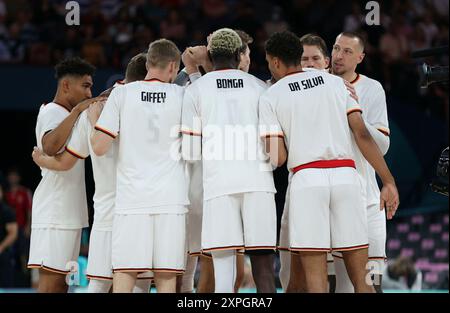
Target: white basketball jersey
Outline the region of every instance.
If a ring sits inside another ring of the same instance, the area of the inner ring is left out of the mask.
[[[95,128],[115,138],[120,133],[117,170],[116,213],[129,214],[184,213],[186,212],[171,212],[171,208],[188,205],[187,186],[184,162],[181,158],[181,139],[180,132],[182,99],[184,88],[153,79],[131,83],[115,88],[111,93],[104,108]]]
[[[260,99],[260,112],[261,136],[265,137],[276,136],[284,137],[285,142],[288,152],[288,169],[291,170],[296,167],[317,161],[330,160],[340,160],[353,159],[353,152],[351,142],[351,133],[347,117],[349,113],[362,110],[347,90],[343,79],[319,70],[310,70],[293,73],[284,77],[267,90]]]
[[[390,133],[387,112],[386,98],[384,90],[382,86],[378,81],[371,79],[366,76],[358,74],[357,79],[351,84],[353,84],[361,106],[364,112],[363,117],[365,122],[373,126],[388,137]],[[376,178],[376,174],[373,168],[365,159],[357,147],[355,153],[360,155],[357,159],[362,160],[362,162],[357,163],[357,168],[365,182],[366,186],[366,200],[368,206],[378,204],[380,200],[380,192]]]
[[[112,231],[113,215],[115,202],[116,188],[116,173],[118,142],[114,141],[110,150],[103,156],[98,156],[94,153],[90,142],[90,138],[93,128],[88,118],[87,111],[84,111],[80,116],[74,128],[70,139],[66,147],[66,151],[79,158],[84,159],[91,155],[94,180],[95,181],[94,206],[94,219],[93,228],[97,230]]]
[[[78,161],[72,169],[68,171],[53,171],[42,168],[41,170],[42,178],[33,196],[32,211],[32,228],[78,229],[89,226],[88,221],[87,203],[85,187],[85,182],[84,161]],[[41,106],[37,120],[36,129],[36,134],[37,146],[42,150],[42,139],[46,133],[56,128],[70,113],[66,108],[56,103],[51,103]]]
[[[203,176],[204,200],[224,195],[248,192],[276,192],[273,180],[273,175],[263,152],[263,143],[258,134],[258,99],[266,88],[264,82],[249,74],[239,70],[228,69],[211,72],[198,79],[186,89],[183,104],[183,121],[182,132],[186,135],[201,136],[201,155],[203,166]]]

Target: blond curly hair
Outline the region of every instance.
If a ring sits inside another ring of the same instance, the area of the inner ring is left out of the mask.
[[[218,53],[227,53],[231,54],[235,53],[239,50],[242,45],[242,41],[238,34],[233,30],[229,28],[222,28],[212,33],[208,41],[208,51],[213,54],[217,52]]]

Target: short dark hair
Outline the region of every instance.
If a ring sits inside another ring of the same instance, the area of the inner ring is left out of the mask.
[[[345,36],[345,37],[357,39],[362,49],[363,52],[365,48],[365,41],[361,34],[354,32],[344,31],[339,34],[338,37],[341,36]]]
[[[55,79],[59,80],[64,77],[69,75],[74,76],[82,76],[86,75],[93,76],[96,69],[95,67],[86,61],[78,57],[74,57],[72,58],[68,58],[62,61],[55,66]]]
[[[253,43],[254,39],[247,33],[241,30],[235,30],[235,31],[239,36],[242,42],[242,46],[239,49],[239,53],[245,53],[245,52],[250,44]]]
[[[147,74],[146,64],[147,58],[147,54],[145,53],[140,53],[132,58],[128,64],[126,70],[125,78],[127,82],[132,82],[140,80],[144,80]]]
[[[270,37],[266,43],[265,48],[267,54],[271,56],[279,58],[285,65],[290,66],[295,66],[299,65],[301,61],[301,57],[303,53],[303,48],[298,37],[293,33],[289,31],[284,31],[275,33]]]
[[[318,48],[326,58],[327,57],[329,56],[327,46],[324,40],[324,39],[319,36],[312,34],[306,34],[300,38],[300,41],[302,45],[302,47],[305,45],[310,46],[314,46]]]

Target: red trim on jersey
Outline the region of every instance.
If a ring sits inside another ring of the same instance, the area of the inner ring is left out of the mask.
[[[281,138],[284,138],[284,135],[282,134],[267,134],[260,136],[263,138],[267,138],[265,139],[275,137]]]
[[[202,253],[207,252],[217,251],[222,250],[240,250],[246,248],[243,246],[226,246],[224,247],[219,247],[204,249],[202,249]]]
[[[148,79],[144,79],[143,81],[148,82],[159,82],[164,83],[163,81],[157,78],[152,78]]]
[[[71,272],[69,271],[64,271],[57,269],[49,267],[44,265],[34,264],[31,264],[27,265],[27,268],[34,268],[41,269],[52,272],[63,275],[66,275]]]
[[[355,109],[349,109],[351,110],[347,111],[347,115],[351,114],[355,112],[359,112],[361,113],[363,112],[362,109],[358,108],[353,108]]]
[[[349,167],[356,168],[356,165],[354,160],[348,159],[345,159],[341,160],[324,160],[316,161],[308,163],[295,167],[291,170],[295,173],[301,170],[311,168],[332,168]]]
[[[276,246],[255,246],[247,247],[246,245],[245,250],[253,251],[251,250],[276,250]]]
[[[357,75],[355,79],[350,82],[350,84],[354,84],[360,79],[360,75],[358,72]]]
[[[124,80],[117,80],[116,83],[121,85],[125,85],[126,84],[122,81]]]
[[[216,69],[212,71],[214,72],[219,71],[234,70],[238,70],[236,69],[228,68],[224,68],[222,69]]]
[[[79,159],[83,159],[81,160],[85,159],[85,158],[73,151],[69,148],[66,145],[65,149],[68,153],[75,157]]]
[[[71,110],[70,110],[66,107],[63,105],[53,101],[53,104],[54,102],[57,106],[58,105],[62,107],[70,113],[71,113]]]
[[[102,128],[98,126],[93,127],[97,130],[102,132],[106,134],[115,139],[117,136],[113,134],[107,130]]]
[[[368,248],[369,246],[369,244],[365,244],[363,245],[354,246],[348,247],[338,248],[334,248],[331,250],[338,252],[345,251],[349,251],[361,249]]]
[[[90,280],[102,280],[111,281],[114,279],[111,277],[98,276],[86,274],[86,278]]]
[[[387,131],[383,129],[377,128],[377,130],[384,134],[384,135],[389,137],[390,135],[391,134]]]
[[[296,252],[328,252],[332,250],[328,248],[292,248],[291,246],[290,250]]]
[[[292,72],[286,74],[285,77],[288,76],[300,73],[303,73],[305,71],[301,70],[300,71],[296,71]]]

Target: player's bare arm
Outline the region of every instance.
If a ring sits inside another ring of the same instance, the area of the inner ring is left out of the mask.
[[[267,137],[269,138],[265,138],[265,149],[267,154],[268,154],[271,164],[276,167],[280,167],[286,162],[287,158],[287,152],[284,141],[284,138],[276,137]]]
[[[392,219],[399,205],[399,196],[395,181],[384,159],[380,150],[370,134],[369,130],[366,127],[360,112],[354,112],[348,115],[348,119],[350,127],[354,135],[357,145],[365,158],[375,170],[380,177],[383,183],[383,187],[381,191],[380,200],[380,209],[387,209],[387,215],[388,219]]]
[[[102,156],[106,154],[109,150],[114,140],[112,137],[100,131],[96,130],[94,130],[91,135],[91,138],[90,138],[93,151],[98,156]]]
[[[88,119],[92,127],[94,127],[98,120],[100,116],[106,102],[106,98],[105,98],[101,100],[92,105],[88,108],[86,112],[88,117]]]
[[[63,120],[59,126],[45,134],[42,139],[42,143],[43,151],[46,155],[51,156],[55,156],[63,147],[70,135],[73,127],[77,120],[80,114],[86,109],[93,103],[102,98],[91,98],[83,101],[74,107],[69,115]]]
[[[376,143],[383,155],[386,155],[389,149],[390,143],[390,139],[389,135],[383,133],[374,126],[366,122],[366,126],[372,137]]]
[[[66,151],[57,155],[53,157],[44,154],[43,151],[36,147],[35,146],[32,155],[33,161],[40,167],[55,171],[67,171],[71,169],[76,163],[78,159]]]

